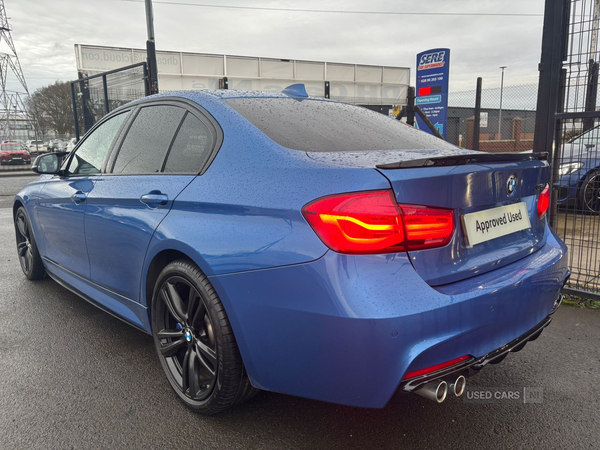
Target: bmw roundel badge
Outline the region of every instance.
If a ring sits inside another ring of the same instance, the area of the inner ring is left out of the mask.
[[[510,197],[514,192],[516,187],[516,175],[512,175],[508,178],[507,183],[507,193]]]

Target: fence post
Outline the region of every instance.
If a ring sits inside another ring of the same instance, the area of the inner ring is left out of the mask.
[[[589,65],[588,78],[587,82],[585,104],[585,111],[595,111],[596,109],[598,82],[599,63],[590,58]],[[583,118],[583,132],[586,132],[594,127],[594,118]]]
[[[145,61],[142,66],[143,68],[143,76],[146,81],[144,84],[145,93],[145,97],[151,95],[150,83],[148,69],[148,65]]]
[[[74,120],[76,139],[76,141],[79,141],[80,133],[78,119],[77,105],[76,98],[75,90],[74,86],[75,82],[71,82],[71,87],[72,105]]]
[[[539,65],[539,82],[533,151],[537,153],[548,152],[553,153],[552,144],[555,127],[555,115],[557,107],[557,99],[559,92],[559,81],[562,64],[565,59],[567,42],[568,22],[570,0],[545,0],[545,8],[543,30],[541,61]]]
[[[480,128],[481,106],[482,80],[482,77],[477,77],[476,94],[475,107],[474,118],[473,139],[472,150],[480,150],[479,142],[480,144]]]
[[[407,124],[413,126],[415,125],[415,88],[408,86],[407,105],[406,112],[407,120]]]
[[[554,229],[555,225],[556,217],[558,210],[556,191],[554,187],[554,181],[559,179],[559,170],[562,151],[556,151],[551,154],[550,164],[551,176],[550,187],[551,185],[551,203],[548,218],[549,225]],[[557,111],[559,113],[564,111],[565,96],[567,77],[567,68],[562,68],[559,83]],[[562,146],[562,122],[555,120],[554,129],[556,146],[560,149]]]
[[[89,109],[90,94],[89,89],[88,79],[84,77],[82,73],[79,73],[80,82],[79,80],[82,102],[82,109],[84,121],[84,127],[86,132],[90,130],[94,123],[94,119]]]
[[[104,97],[105,109],[107,115],[110,111],[109,100],[108,96],[107,79],[105,73],[102,77],[103,89],[104,93]]]

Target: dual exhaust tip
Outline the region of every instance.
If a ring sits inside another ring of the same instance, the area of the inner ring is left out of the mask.
[[[434,401],[441,404],[446,398],[449,392],[453,394],[457,397],[460,397],[464,392],[466,388],[466,378],[461,374],[454,382],[449,385],[446,381],[433,381],[426,384],[415,391],[415,393],[426,398]]]

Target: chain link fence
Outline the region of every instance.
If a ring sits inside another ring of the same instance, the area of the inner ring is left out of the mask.
[[[533,147],[533,138],[535,127],[537,92],[538,84],[527,84],[523,85],[505,86],[502,88],[482,88],[481,104],[480,141],[480,150],[493,152],[520,151],[530,151]],[[473,148],[473,128],[476,99],[476,90],[449,92],[448,109],[448,127],[447,140],[453,144],[468,148]]]
[[[554,146],[554,191],[556,203],[553,215],[554,228],[569,248],[569,263],[572,275],[568,285],[582,296],[600,292],[600,127],[600,106],[598,102],[598,79],[599,65],[598,38],[600,2],[592,0],[566,0],[565,5],[569,14],[569,23],[564,40],[567,44],[562,66]]]
[[[118,107],[133,100],[149,95],[147,64],[143,62],[111,71],[102,73],[87,77],[82,75],[79,80],[71,82],[71,87],[75,124],[77,139],[86,132],[100,119],[106,114]]]

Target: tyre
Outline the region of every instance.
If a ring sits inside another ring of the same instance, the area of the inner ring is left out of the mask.
[[[205,275],[194,264],[187,260],[178,260],[167,265],[158,276],[153,293],[151,313],[154,342],[161,365],[170,384],[184,404],[194,411],[206,415],[213,415],[224,411],[252,397],[257,391],[249,382],[227,315],[218,296]]]
[[[31,228],[29,219],[25,209],[22,205],[17,211],[14,218],[17,248],[19,259],[23,272],[29,280],[35,280],[43,278],[46,274]]]
[[[600,171],[596,170],[588,174],[583,181],[578,193],[578,201],[579,209],[583,211],[583,212],[596,214],[600,213]]]

